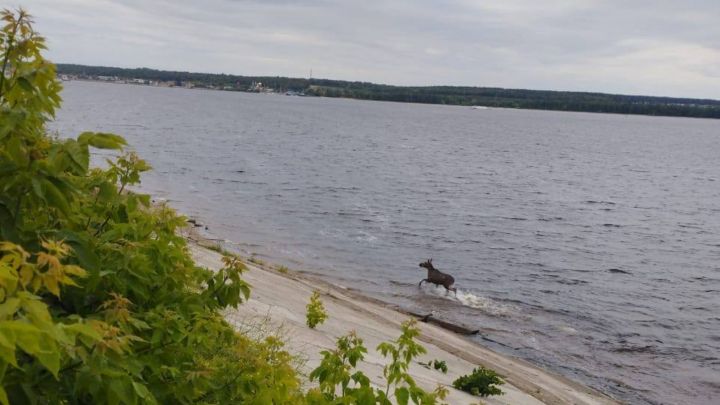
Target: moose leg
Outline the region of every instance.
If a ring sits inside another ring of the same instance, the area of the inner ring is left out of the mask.
[[[453,287],[448,287],[450,286],[443,285],[446,289],[446,296],[449,292],[453,292],[457,297],[457,289]]]
[[[429,282],[429,280],[427,279],[423,279],[423,280],[422,279],[418,285],[420,287],[422,283],[423,282]]]

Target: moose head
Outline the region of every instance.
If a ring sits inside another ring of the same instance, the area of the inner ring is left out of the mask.
[[[428,270],[434,270],[434,268],[432,264],[432,258],[429,258],[428,260],[419,264],[419,267],[422,267]]]

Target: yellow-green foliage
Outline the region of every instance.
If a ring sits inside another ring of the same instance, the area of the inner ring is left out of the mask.
[[[123,153],[124,139],[114,134],[85,132],[74,138],[57,139],[48,135],[45,126],[61,103],[54,65],[42,58],[44,40],[34,32],[27,12],[2,12],[4,26],[0,32],[0,225],[0,403],[30,404],[37,403],[294,403],[302,399],[298,378],[278,340],[254,341],[236,333],[220,314],[223,309],[236,306],[249,297],[249,286],[240,278],[245,266],[234,258],[226,258],[224,268],[217,273],[195,266],[188,253],[185,241],[175,233],[185,222],[166,206],[151,207],[149,196],[129,191],[128,187],[139,182],[141,173],[150,167],[133,153]],[[106,170],[89,168],[90,147],[119,151]]]
[[[413,340],[419,333],[414,320],[403,322],[401,335],[396,341],[381,343],[376,349],[385,357],[390,357],[390,362],[384,367],[385,388],[373,388],[368,378],[361,372],[353,372],[357,365],[364,357],[367,352],[362,339],[353,332],[339,339],[335,350],[321,352],[323,358],[319,366],[310,373],[310,380],[319,382],[319,387],[308,392],[307,397],[308,403],[317,404],[330,404],[345,403],[365,405],[383,404],[388,405],[394,403],[405,405],[409,403],[428,405],[437,404],[447,396],[448,390],[443,386],[439,386],[432,392],[428,392],[417,386],[414,380],[409,374],[409,367],[413,359],[425,352],[425,348]]]
[[[320,298],[320,294],[318,291],[314,291],[306,308],[306,323],[309,327],[314,329],[318,324],[322,324],[329,317]]]

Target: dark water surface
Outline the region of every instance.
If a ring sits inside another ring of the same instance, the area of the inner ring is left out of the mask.
[[[142,189],[170,200],[175,207],[207,224],[213,234],[237,242],[235,247],[326,276],[335,282],[420,312],[429,311],[479,329],[494,343],[478,338],[486,345],[545,366],[632,403],[709,404],[720,399],[720,120],[710,120],[514,110],[475,110],[471,108],[264,95],[78,82],[69,82],[63,93],[65,103],[53,126],[66,136],[85,130],[110,131],[122,134],[156,169],[145,176]],[[432,256],[437,267],[454,275],[459,289],[457,299],[431,287],[418,289],[417,282],[425,276],[417,263]]]

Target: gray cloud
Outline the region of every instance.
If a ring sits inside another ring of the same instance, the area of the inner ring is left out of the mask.
[[[582,90],[641,94],[720,98],[720,2],[716,0],[688,0],[683,2],[662,0],[507,0],[497,1],[463,0],[436,1],[424,0],[363,1],[335,0],[207,0],[200,2],[189,0],[23,0],[23,4],[35,17],[38,30],[48,37],[51,59],[58,62],[263,75],[307,76],[312,68],[314,76],[407,85],[446,84],[568,90]]]

